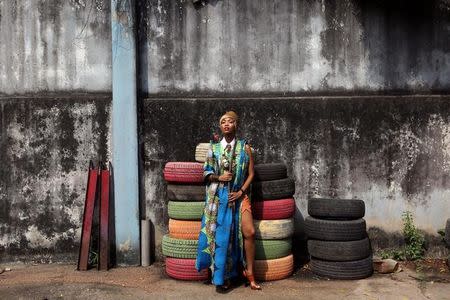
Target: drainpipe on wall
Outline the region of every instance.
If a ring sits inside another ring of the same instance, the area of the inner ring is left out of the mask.
[[[111,0],[112,51],[112,89],[113,93],[112,114],[112,153],[114,184],[115,233],[116,239],[116,260],[118,265],[140,265],[139,224],[139,194],[137,116],[136,69],[136,51],[134,9],[135,5],[135,0]]]

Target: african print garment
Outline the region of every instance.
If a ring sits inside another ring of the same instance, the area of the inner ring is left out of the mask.
[[[237,276],[238,266],[239,262],[244,262],[243,247],[243,242],[241,228],[241,198],[236,202],[234,206],[228,204],[228,183],[211,182],[207,184],[205,206],[202,219],[201,231],[199,235],[196,268],[199,271],[207,268],[211,268],[212,274],[212,283],[216,285],[220,285],[224,284],[224,280]],[[231,191],[238,191],[242,186],[247,176],[249,157],[245,150],[246,140],[237,140],[236,145],[233,163],[233,177],[231,187]],[[231,150],[228,154],[222,147],[220,143],[211,143],[204,166],[204,178],[210,174],[221,175],[224,173],[224,169],[231,160]]]

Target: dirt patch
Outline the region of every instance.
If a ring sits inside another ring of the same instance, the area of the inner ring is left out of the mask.
[[[174,280],[165,275],[164,264],[158,263],[148,267],[129,267],[115,268],[108,271],[98,271],[93,269],[85,272],[76,271],[76,265],[10,265],[1,267],[11,267],[11,271],[0,274],[0,299],[22,298],[29,299],[52,299],[59,298],[82,299],[90,298],[101,299],[140,299],[144,298],[167,299],[211,299],[222,298],[269,299],[340,299],[450,299],[450,276],[448,269],[444,272],[439,273],[442,262],[428,262],[433,268],[425,274],[432,276],[439,274],[440,281],[430,281],[415,279],[422,275],[411,265],[402,263],[403,272],[385,275],[375,274],[371,277],[363,280],[346,281],[340,280],[331,280],[314,275],[309,269],[307,265],[295,271],[294,275],[284,280],[262,283],[263,291],[253,291],[241,284],[238,285],[226,295],[217,294],[214,287],[200,282],[189,282]]]
[[[424,259],[424,260],[405,262],[400,263],[402,267],[422,273],[426,275],[446,275],[450,274],[450,270],[446,259]]]

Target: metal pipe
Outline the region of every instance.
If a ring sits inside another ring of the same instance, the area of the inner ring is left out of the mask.
[[[150,264],[150,253],[151,249],[150,248],[150,220],[141,220],[141,265],[144,266],[149,266]]]

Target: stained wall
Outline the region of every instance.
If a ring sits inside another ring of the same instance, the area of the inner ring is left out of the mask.
[[[306,198],[311,195],[330,197],[357,197],[366,201],[369,233],[376,248],[400,244],[401,212],[411,210],[418,226],[427,233],[427,241],[435,246],[434,255],[442,252],[436,232],[450,213],[448,197],[449,143],[450,5],[445,0],[357,1],[302,0],[256,1],[247,0],[211,1],[205,6],[196,10],[188,0],[165,1],[136,1],[138,52],[139,125],[141,176],[141,217],[153,220],[157,257],[160,257],[160,239],[167,230],[167,200],[161,171],[167,161],[193,161],[196,143],[210,139],[218,117],[226,109],[236,109],[242,118],[241,132],[257,150],[258,162],[286,162],[291,177],[296,179],[296,220],[297,236],[302,237],[302,219],[306,214]],[[77,256],[88,161],[110,160],[111,61],[110,2],[103,0],[36,1],[26,0],[0,0],[0,163],[0,260],[74,260]]]

